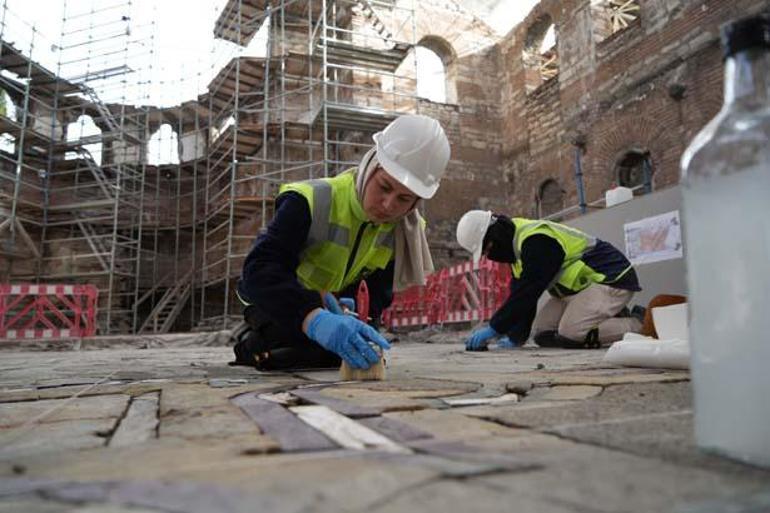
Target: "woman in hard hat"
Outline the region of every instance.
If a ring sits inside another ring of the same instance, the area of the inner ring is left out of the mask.
[[[523,344],[534,330],[534,342],[541,346],[577,348],[598,347],[603,343],[619,340],[625,332],[637,332],[642,324],[634,317],[616,317],[627,305],[635,292],[641,290],[635,271],[624,254],[610,244],[565,225],[548,221],[513,218],[487,211],[471,210],[462,217],[457,226],[457,240],[462,247],[472,253],[474,262],[478,262],[483,253],[489,260],[512,264],[511,294],[492,317],[489,324],[474,331],[466,342],[466,349],[474,351],[485,350],[490,341],[504,335],[497,346],[512,347]],[[541,310],[537,311],[538,298],[547,290],[550,296]]]
[[[444,131],[436,120],[425,116],[403,115],[373,136],[375,146],[367,152],[358,166],[333,177],[286,184],[280,188],[275,214],[265,233],[260,235],[245,261],[237,292],[245,306],[244,317],[252,331],[235,346],[236,364],[255,365],[261,369],[337,366],[342,358],[355,368],[367,368],[380,359],[371,345],[389,348],[387,341],[372,327],[349,315],[334,313],[334,300],[328,293],[353,296],[361,279],[366,278],[370,299],[369,315],[375,322],[392,301],[392,291],[423,283],[433,267],[424,230],[424,223],[417,210],[419,200],[431,198],[437,190],[450,156],[450,147]]]

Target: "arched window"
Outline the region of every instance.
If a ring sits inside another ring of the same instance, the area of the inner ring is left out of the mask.
[[[621,155],[616,162],[615,167],[615,176],[618,185],[634,189],[636,187],[635,193],[651,192],[653,167],[649,152],[643,150],[633,149]]]
[[[641,9],[638,0],[591,0],[591,12],[594,23],[594,38],[596,42],[600,42],[612,35],[621,32],[638,23],[640,19],[640,13]]]
[[[447,98],[446,83],[446,73],[443,61],[436,52],[424,46],[417,46],[416,50],[417,68],[417,95],[423,98],[440,103],[446,103]]]
[[[102,159],[102,154],[101,129],[96,125],[91,116],[84,114],[78,117],[76,121],[68,124],[66,129],[67,143],[79,143],[79,148],[73,151],[67,152],[66,159],[85,158],[92,158],[97,165],[101,165]]]
[[[557,47],[557,30],[549,15],[545,15],[530,26],[527,32],[523,54],[523,59],[525,71],[525,84],[527,92],[534,90],[543,83],[556,77],[559,72],[559,63]]]
[[[555,179],[546,179],[539,187],[537,192],[536,201],[537,213],[539,217],[546,217],[560,211],[564,208],[564,196],[565,192]]]
[[[160,127],[151,137],[148,143],[148,155],[147,160],[150,165],[179,164],[179,153],[178,138],[176,133],[170,124],[164,122]]]

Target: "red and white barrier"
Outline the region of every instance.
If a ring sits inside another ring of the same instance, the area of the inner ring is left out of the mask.
[[[98,291],[94,285],[0,284],[0,339],[50,339],[92,336],[96,331],[96,310]]]
[[[471,261],[448,268],[442,269],[430,275],[425,286],[411,288],[396,294],[392,306],[383,313],[384,324],[390,328],[420,326],[460,322],[488,320],[508,296],[511,273],[510,265],[505,265],[482,259],[475,270]]]

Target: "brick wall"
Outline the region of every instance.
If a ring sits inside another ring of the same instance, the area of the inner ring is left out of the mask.
[[[508,186],[498,192],[508,196],[491,200],[482,194],[469,202],[478,207],[502,203],[509,214],[532,215],[538,187],[549,178],[555,179],[566,191],[565,205],[576,205],[577,194],[574,178],[575,140],[584,141],[583,166],[587,201],[598,200],[616,179],[615,167],[618,160],[627,150],[650,151],[655,189],[678,183],[680,156],[691,138],[720,109],[722,97],[722,62],[718,40],[718,28],[724,22],[768,7],[767,1],[757,0],[716,1],[654,0],[641,1],[641,18],[623,31],[607,36],[606,23],[597,18],[589,0],[543,0],[498,45],[502,148],[501,174],[508,180]],[[529,93],[525,92],[526,70],[522,58],[528,30],[546,15],[552,19],[558,31],[557,47],[560,58],[560,75]],[[497,133],[490,133],[490,137],[497,140]],[[467,195],[477,192],[469,187]]]

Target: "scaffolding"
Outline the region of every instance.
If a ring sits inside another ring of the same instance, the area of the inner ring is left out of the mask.
[[[371,145],[371,135],[402,113],[417,113],[415,3],[384,0],[227,0],[213,26],[216,39],[229,42],[214,57],[210,76],[198,97],[172,107],[145,103],[152,80],[154,25],[139,26],[133,0],[93,1],[91,10],[77,12],[65,4],[60,41],[41,43],[33,27],[31,40],[15,46],[5,30],[11,11],[3,6],[0,82],[18,109],[17,117],[4,108],[0,121],[0,197],[0,250],[4,263],[0,280],[42,283],[90,283],[99,287],[99,333],[224,329],[240,320],[240,305],[233,289],[255,238],[268,224],[280,184],[296,180],[332,176],[357,164]],[[154,159],[147,145],[160,134],[173,138],[177,159]],[[56,48],[56,61],[43,64],[34,58],[36,45]],[[256,56],[252,49],[259,34],[264,34],[265,47]]]
[[[137,39],[146,37],[142,28],[131,24],[133,3],[128,0],[80,11],[64,3],[62,29],[58,42],[46,41],[33,26],[27,48],[17,48],[13,41],[23,37],[24,20],[15,20],[16,34],[6,30],[15,14],[4,3],[2,43],[2,85],[22,114],[15,119],[3,116],[3,131],[14,138],[14,150],[3,154],[3,181],[14,181],[13,194],[3,185],[2,210],[12,228],[4,239],[5,279],[43,283],[91,283],[99,289],[99,330],[102,334],[129,331],[134,321],[133,305],[136,299],[143,188],[142,154],[145,140],[141,109],[129,109],[142,85],[130,76],[137,72],[130,64],[148,58],[135,52]],[[52,57],[35,51],[40,47],[52,50],[57,62],[51,63]],[[55,74],[40,63],[47,59]]]
[[[245,258],[257,233],[266,227],[279,186],[289,181],[332,176],[358,163],[363,153],[371,147],[371,135],[384,127],[400,113],[417,112],[414,3],[406,7],[391,1],[341,0],[228,0],[215,24],[215,35],[246,49],[260,29],[268,31],[266,50],[262,58],[236,54],[212,81],[203,100],[208,102],[211,139],[207,162],[200,296],[200,318],[203,326],[225,328],[240,320],[240,306],[233,291]]]

